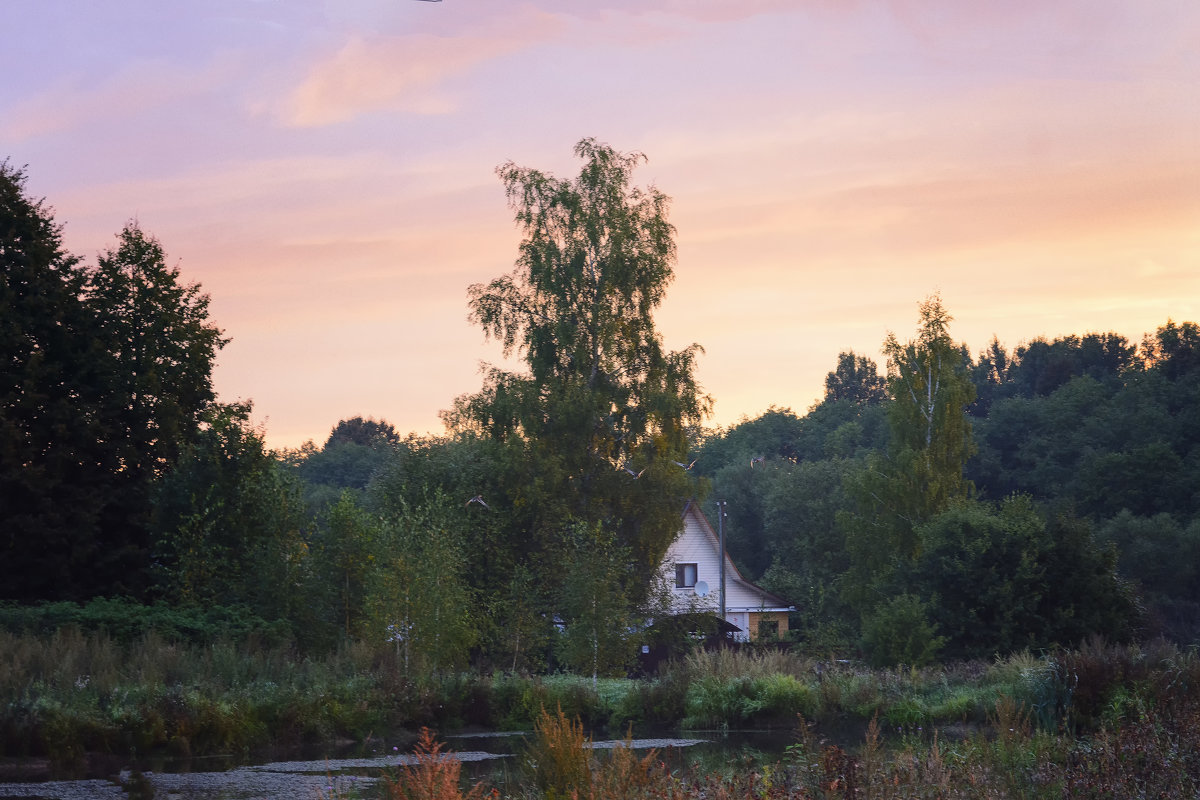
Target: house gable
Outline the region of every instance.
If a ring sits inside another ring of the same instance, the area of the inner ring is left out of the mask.
[[[672,610],[676,613],[699,610],[718,612],[720,600],[720,568],[721,558],[719,537],[697,507],[690,503],[683,515],[681,531],[668,549],[662,565],[662,575],[672,593]],[[769,614],[773,620],[782,617],[782,631],[786,631],[786,612],[792,608],[782,599],[762,589],[743,577],[726,553],[724,557],[726,588],[726,619],[745,632],[751,632],[755,625],[750,624]],[[696,586],[702,583],[709,589],[703,597],[697,593]],[[695,565],[694,574],[690,568],[679,569],[683,565]],[[687,575],[683,586],[678,579]]]

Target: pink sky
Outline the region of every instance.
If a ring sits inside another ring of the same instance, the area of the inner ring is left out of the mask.
[[[193,3],[6,0],[0,61],[0,157],[28,167],[29,190],[53,204],[71,250],[91,260],[133,216],[212,297],[212,316],[233,340],[221,354],[215,381],[223,400],[251,399],[272,446],[323,440],[337,420],[359,414],[388,419],[402,432],[442,432],[437,412],[480,385],[479,362],[499,360],[499,349],[467,322],[466,288],[511,270],[519,237],[493,169],[507,160],[568,176],[577,170],[571,146],[587,135],[650,157],[635,177],[671,195],[679,248],[676,279],[657,318],[668,347],[703,344],[698,377],[716,401],[713,424],[727,425],[777,404],[802,412],[822,396],[824,377],[847,348],[875,358],[888,331],[910,336],[921,298],[938,291],[956,320],[951,332],[978,353],[994,335],[1010,347],[1037,336],[1114,330],[1135,341],[1169,319],[1200,321],[1200,5],[1193,0],[860,1],[500,0],[209,0]]]

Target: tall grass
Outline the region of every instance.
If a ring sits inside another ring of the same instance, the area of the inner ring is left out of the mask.
[[[817,725],[876,720],[877,732],[889,742],[943,732],[937,754],[952,767],[956,759],[985,759],[1011,770],[1036,770],[1021,754],[1055,755],[1074,737],[1089,737],[1095,747],[1107,747],[1114,763],[1130,761],[1128,732],[1136,732],[1138,748],[1161,748],[1155,731],[1174,726],[1181,741],[1191,736],[1200,689],[1200,657],[1161,642],[1138,649],[1092,641],[1077,650],[1040,654],[1020,653],[993,662],[875,671],[855,663],[818,661],[790,653],[733,651],[695,653],[648,680],[605,680],[593,689],[589,678],[567,675],[541,676],[446,674],[417,682],[403,672],[390,649],[351,643],[323,656],[302,655],[288,645],[267,644],[255,636],[194,645],[151,632],[129,641],[68,626],[47,634],[0,634],[0,756],[42,755],[68,764],[88,751],[197,754],[240,753],[264,745],[347,738],[360,740],[403,728],[476,726],[504,730],[537,728],[545,709],[558,709],[565,720],[578,720],[584,731],[627,730],[628,726],[713,728],[764,727],[794,729],[798,714]],[[1006,730],[1012,720],[1029,729],[1013,746],[1002,736],[966,747],[974,732]],[[1079,780],[1108,780],[1078,767]],[[1139,728],[1147,718],[1159,721],[1158,729]],[[1170,761],[1190,771],[1191,760]]]
[[[799,678],[808,678],[814,676],[816,662],[791,652],[776,650],[749,650],[722,648],[713,650],[696,650],[685,657],[683,667],[694,676],[728,680],[738,678],[761,678],[776,675],[789,675]]]
[[[936,732],[927,738],[911,737],[885,744],[878,719],[870,722],[862,746],[850,749],[818,740],[808,725],[799,725],[797,741],[780,762],[739,765],[728,770],[704,773],[670,771],[652,750],[637,755],[628,741],[605,757],[589,748],[578,719],[569,720],[560,712],[540,717],[534,748],[540,763],[555,766],[508,797],[524,800],[740,800],[813,800],[863,798],[886,800],[937,798],[1057,800],[1061,798],[1195,797],[1200,786],[1200,703],[1169,711],[1157,704],[1140,719],[1114,731],[1102,730],[1088,738],[1039,730],[1024,703],[1005,696],[997,701],[991,713],[993,735],[980,733],[959,741],[943,740]],[[458,784],[445,778],[455,771],[444,761],[425,761],[403,779],[408,787],[428,787],[428,792],[388,795],[426,800],[457,800],[465,796]],[[426,739],[425,752],[439,753]],[[476,785],[472,790],[477,798],[485,791]]]
[[[152,632],[125,646],[103,633],[87,634],[70,626],[43,637],[0,632],[0,717],[0,755],[44,755],[65,763],[78,758],[84,749],[114,752],[165,750],[181,754],[238,751],[270,743],[321,739],[336,735],[363,736],[388,724],[384,714],[373,704],[379,684],[372,653],[350,646],[323,658],[298,658],[287,648],[223,641],[204,647],[169,642]]]

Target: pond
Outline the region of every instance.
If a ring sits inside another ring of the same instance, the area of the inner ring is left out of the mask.
[[[353,795],[367,797],[377,796],[376,785],[384,772],[413,763],[411,739],[402,744],[332,745],[292,753],[286,760],[263,760],[259,763],[236,763],[232,757],[148,760],[138,763],[158,798],[185,800],[285,800]],[[675,735],[633,739],[635,750],[657,749],[668,766],[710,772],[741,764],[748,766],[779,759],[796,739],[792,731],[688,732],[688,739]],[[130,780],[131,761],[98,757],[89,762],[88,774],[74,779],[49,779],[43,769],[26,775],[27,779],[0,778],[0,798],[41,798],[45,800],[119,800],[130,796],[122,782]],[[519,732],[450,735],[440,738],[462,763],[465,782],[482,781],[501,788],[519,783],[522,776],[521,756],[527,734]],[[610,748],[621,744],[620,740],[597,740],[594,748]]]

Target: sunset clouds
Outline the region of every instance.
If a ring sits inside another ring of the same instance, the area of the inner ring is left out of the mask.
[[[978,352],[995,335],[1010,346],[1035,336],[1110,329],[1136,340],[1168,319],[1200,319],[1200,9],[1194,2],[831,2],[635,0],[498,2],[216,0],[202,4],[44,2],[16,0],[2,9],[13,47],[0,53],[0,156],[29,166],[29,187],[56,207],[70,249],[91,259],[132,216],[161,239],[170,257],[211,294],[213,315],[234,341],[221,355],[217,387],[225,399],[252,398],[273,445],[321,439],[340,418],[361,414],[387,418],[401,430],[438,431],[437,411],[479,385],[478,363],[500,355],[466,320],[466,287],[511,270],[518,236],[493,169],[508,160],[569,176],[576,168],[570,148],[585,135],[649,156],[634,178],[670,194],[679,247],[678,275],[658,318],[668,346],[705,345],[698,376],[717,400],[715,423],[726,424],[775,404],[802,410],[817,399],[841,349],[876,356],[888,329],[906,337],[915,323],[917,301],[937,290],[956,319],[951,332]]]

